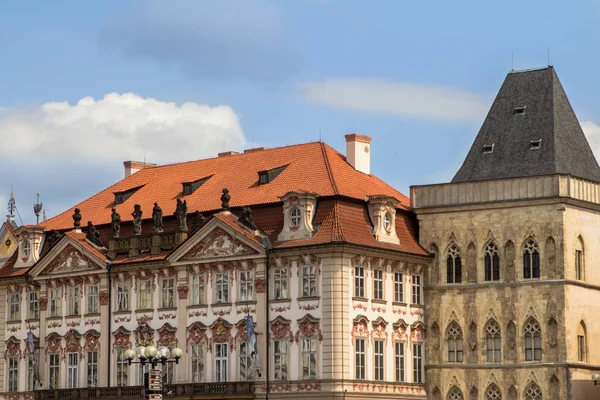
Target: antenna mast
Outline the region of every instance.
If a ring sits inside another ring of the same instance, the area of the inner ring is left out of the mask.
[[[39,197],[39,193],[37,193],[37,202],[33,205],[34,213],[36,216],[36,225],[40,223],[39,222],[40,212],[41,212],[43,207],[43,203],[41,203]]]

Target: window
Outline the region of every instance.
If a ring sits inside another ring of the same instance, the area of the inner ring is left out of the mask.
[[[252,368],[251,350],[249,348],[247,342],[241,342],[239,349],[239,375],[240,373],[239,380],[242,381],[249,381],[253,379]]]
[[[399,272],[395,272],[394,275],[394,301],[397,302],[404,302],[403,280],[403,273]]]
[[[98,351],[87,351],[87,387],[97,387],[98,369]]]
[[[542,358],[542,350],[541,333],[541,329],[538,322],[534,319],[530,318],[526,323],[524,327],[525,351],[525,361],[540,361]]]
[[[274,270],[274,299],[288,299],[288,273],[286,268],[279,268]]]
[[[37,378],[36,375],[36,365],[34,355],[30,353],[28,357],[27,374],[28,372],[27,385],[27,391],[31,391],[35,390],[35,383]],[[39,353],[37,358],[39,359]]]
[[[484,269],[485,281],[498,281],[500,278],[500,261],[498,253],[497,247],[492,241],[486,245],[484,252]]]
[[[486,346],[487,362],[494,363],[499,363],[501,360],[501,341],[500,328],[498,324],[495,320],[490,320],[487,324],[485,328],[486,338]]]
[[[229,277],[228,273],[216,273],[216,303],[225,303],[229,302]]]
[[[287,346],[287,342],[284,340],[278,340],[273,342],[274,346],[273,348],[274,374],[274,380],[288,380],[288,365]]]
[[[259,176],[259,185],[267,184],[273,181],[287,166],[288,165],[284,165],[279,167],[268,170],[258,172]]]
[[[161,301],[161,307],[166,308],[171,308],[175,307],[175,298],[174,294],[175,290],[174,283],[174,278],[166,278],[162,280]]]
[[[390,232],[392,228],[392,217],[391,213],[387,212],[386,212],[384,216],[384,222],[383,220],[384,226],[384,230],[385,228],[386,232]]]
[[[99,313],[99,286],[97,285],[91,285],[89,286],[88,287],[88,292],[87,300],[88,311],[87,309],[88,314],[95,314]]]
[[[373,291],[374,299],[381,300],[383,300],[384,296],[383,283],[383,270],[377,269],[376,268],[373,272]]]
[[[239,301],[243,302],[248,301],[253,301],[253,271],[240,271],[239,292]]]
[[[126,349],[117,349],[116,370],[117,378],[116,382],[116,386],[128,386],[128,377],[129,367],[127,359],[124,356]]]
[[[364,274],[364,267],[355,266],[354,281],[355,281],[354,290],[354,296],[357,297],[363,298],[365,297]]]
[[[19,365],[19,357],[9,357],[8,360],[8,392],[18,392]]]
[[[80,301],[79,292],[80,294],[80,287],[76,286],[77,287],[69,287],[68,290],[68,315],[79,315],[80,313],[79,303]]]
[[[317,379],[317,364],[316,357],[317,343],[315,339],[309,338],[303,338],[302,341],[302,379]]]
[[[15,293],[10,295],[10,312],[9,319],[12,321],[20,320],[20,304],[21,300],[20,293]]]
[[[191,299],[192,305],[198,305],[203,304],[205,297],[205,279],[203,274],[198,275],[192,275],[192,294]]]
[[[529,148],[529,150],[538,150],[542,147],[541,146],[542,139],[538,139],[540,140],[534,140],[530,141]]]
[[[268,179],[268,174],[266,173],[260,173],[259,176],[259,183],[260,185],[267,184],[269,182]]]
[[[173,384],[174,371],[176,367],[174,366],[177,364],[171,363],[167,363],[164,365],[162,365],[161,370],[161,380],[163,385]]]
[[[39,301],[38,297],[39,293],[36,291],[31,291],[33,292],[29,292],[29,318],[32,319],[38,319],[39,317]]]
[[[117,311],[129,311],[129,296],[128,283],[124,282],[119,282],[117,285]]]
[[[422,343],[413,344],[413,383],[423,383],[422,370]]]
[[[31,246],[29,241],[28,240],[24,240],[23,243],[23,253],[24,257],[28,258],[30,256],[31,252]]]
[[[67,353],[67,388],[78,388],[78,353]]]
[[[495,144],[493,143],[491,144],[484,144],[483,149],[482,147],[482,152],[485,154],[493,153],[494,148]]]
[[[501,400],[502,396],[501,392],[499,388],[496,384],[492,383],[488,387],[485,394],[485,400]]]
[[[365,339],[355,339],[355,379],[362,380],[366,379],[366,360]]]
[[[384,340],[374,340],[374,380],[381,381],[385,379],[384,370]]]
[[[447,339],[448,363],[458,363],[463,362],[463,350],[462,331],[460,327],[456,322],[452,322],[448,328],[446,335]]]
[[[585,325],[583,321],[581,321],[578,327],[577,336],[577,347],[578,361],[583,362],[587,362],[587,351],[586,334],[586,330]]]
[[[138,306],[138,309],[144,310],[145,309],[152,309],[152,296],[153,292],[152,285],[152,280],[143,280],[139,282]]]
[[[575,253],[575,261],[576,279],[578,280],[582,280],[584,279],[583,260],[583,251],[581,250],[576,250]]]
[[[54,317],[61,316],[61,288],[52,288],[54,289],[50,289],[50,317]]]
[[[523,107],[515,107],[513,111],[513,115],[524,115],[526,110],[526,106],[521,106]]]
[[[301,212],[299,208],[297,207],[296,207],[291,210],[290,216],[292,227],[297,227],[300,225],[301,219]]]
[[[193,193],[209,179],[213,176],[211,174],[210,176],[204,177],[195,181],[191,182],[186,182],[182,183],[183,191],[183,195],[185,196],[190,195]]]
[[[302,297],[314,297],[317,295],[316,288],[316,267],[314,266],[306,265],[302,267]]]
[[[447,283],[461,283],[462,275],[462,267],[460,253],[459,248],[454,244],[449,247],[447,254]]]
[[[447,400],[462,400],[464,399],[463,395],[461,391],[458,387],[455,386],[454,385],[448,393]]]
[[[215,382],[228,382],[228,345],[225,343],[216,343],[214,350],[215,374]]]
[[[204,364],[203,365],[204,360],[202,346],[202,344],[191,344],[191,367],[192,383],[200,383],[202,379],[202,375]]]
[[[524,249],[523,256],[523,276],[525,279],[538,278],[540,277],[540,264],[539,249],[536,242],[531,239],[526,242]]]
[[[538,385],[533,382],[531,382],[527,387],[524,393],[525,397],[525,399],[523,400],[541,400],[543,399],[542,392]]]
[[[412,278],[413,300],[413,304],[421,304],[421,276],[419,275],[413,275]]]
[[[395,342],[395,378],[396,382],[405,382],[405,365],[404,346],[404,342]]]
[[[49,380],[49,389],[59,389],[60,369],[60,354],[56,353],[48,354],[49,376],[48,374]]]

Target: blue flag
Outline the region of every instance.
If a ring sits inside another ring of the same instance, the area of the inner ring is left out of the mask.
[[[251,315],[247,315],[244,319],[245,319],[245,325],[246,329],[247,339],[248,346],[251,351],[251,356],[254,363],[255,368],[258,372],[260,369],[260,364],[258,355],[257,342],[253,319]]]
[[[33,375],[34,382],[36,381],[41,383],[39,373],[39,367],[37,358],[37,354],[35,350],[35,346],[33,333],[30,330],[27,334],[27,340],[30,352],[30,353],[33,357],[33,361],[34,377]]]

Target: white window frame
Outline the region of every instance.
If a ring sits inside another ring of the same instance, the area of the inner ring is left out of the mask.
[[[27,258],[31,255],[31,245],[29,241],[25,239],[23,242],[23,256]]]
[[[214,343],[214,362],[215,382],[228,382],[228,343]]]
[[[117,299],[116,300],[117,312],[126,311],[130,311],[129,290],[129,286],[128,282],[118,282],[117,285],[116,295]]]
[[[192,383],[201,383],[204,370],[204,361],[203,344],[198,343],[196,344],[191,344],[190,351],[191,366],[190,369],[191,379]]]
[[[9,357],[7,361],[8,369],[8,392],[18,392],[19,388],[18,382],[19,380],[19,357]]]
[[[191,286],[192,288],[191,305],[200,305],[204,303],[205,299],[205,274],[198,274],[196,275],[192,275],[192,282]]]
[[[365,298],[365,268],[362,266],[355,266],[354,273],[354,297]]]
[[[273,341],[273,380],[280,381],[287,381],[289,372],[288,353],[288,342],[284,339],[282,340],[277,340]]]
[[[366,338],[355,338],[355,380],[366,380]]]
[[[413,343],[413,383],[423,383],[423,343]]]
[[[161,308],[172,308],[176,307],[175,298],[175,279],[171,277],[167,278],[163,278],[161,282]]]
[[[215,303],[229,303],[229,274],[230,273],[226,272],[221,273],[215,273]]]
[[[72,353],[67,353],[67,388],[78,388],[79,366],[79,354],[71,352]]]
[[[289,299],[289,293],[288,268],[276,268],[273,273],[274,277],[273,299],[279,300],[280,299]]]
[[[374,347],[374,380],[381,381],[385,380],[385,356],[384,358],[385,350],[385,341],[383,340],[377,339],[373,341]]]
[[[38,319],[39,317],[39,292],[37,291],[30,291],[29,294],[29,314],[28,318],[31,319]]]
[[[253,301],[253,287],[254,273],[250,269],[245,271],[240,271],[239,276],[239,297],[238,301],[240,302]]]
[[[97,314],[100,312],[99,303],[99,285],[89,285],[87,292],[87,314]]]
[[[21,319],[21,311],[20,313],[21,305],[21,294],[19,293],[11,293],[10,296],[9,321],[17,321]]]
[[[317,341],[314,337],[312,338],[301,338],[301,353],[302,357],[301,362],[301,371],[303,380],[313,380],[317,379],[318,367],[317,345]]]
[[[36,367],[34,363],[34,354],[30,352],[27,358],[27,391],[31,391],[35,390],[35,369]],[[37,353],[39,361],[39,352],[38,355]]]
[[[86,356],[87,365],[86,366],[86,383],[87,387],[97,387],[98,381],[98,351],[94,350],[89,350],[91,351],[87,351]]]
[[[317,271],[316,266],[312,265],[303,265],[302,268],[301,286],[301,290],[300,297],[317,297],[317,278],[316,280]],[[309,290],[305,290],[306,287]]]
[[[382,269],[373,269],[373,299],[380,300],[384,300],[384,273]]]
[[[61,314],[62,292],[61,294],[62,288],[51,288],[50,291],[49,307],[50,309],[49,317],[57,317],[62,316]]]
[[[73,316],[80,315],[81,310],[80,307],[80,287],[76,286],[68,287],[68,315]]]
[[[152,281],[151,279],[139,280],[138,295],[138,309],[145,310],[152,309],[152,300],[153,294]]]
[[[399,341],[394,342],[395,366],[395,378],[396,382],[406,382],[405,369],[405,342]]]
[[[295,207],[291,210],[290,214],[290,218],[291,226],[294,227],[298,227],[300,224],[302,220],[302,216],[299,207]]]
[[[174,378],[176,374],[176,364],[172,363],[167,363],[161,366],[161,380],[163,385],[167,385],[175,383],[174,382]]]
[[[412,304],[414,304],[418,305],[422,304],[422,295],[421,276],[419,275],[412,275]]]
[[[60,389],[60,353],[50,353],[48,356],[48,389]]]
[[[394,272],[394,301],[396,302],[403,303],[404,301],[404,274],[401,272]]]
[[[129,365],[127,360],[124,356],[126,349],[117,349],[116,358],[116,377],[115,386],[129,386]]]
[[[251,352],[248,347],[248,342],[240,342],[239,345],[238,370],[239,374],[239,381],[251,381],[253,380]]]

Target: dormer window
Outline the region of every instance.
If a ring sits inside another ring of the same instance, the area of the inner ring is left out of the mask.
[[[183,189],[183,195],[185,196],[190,195],[193,193],[209,179],[214,175],[210,175],[210,176],[199,179],[195,181],[182,183]]]
[[[278,235],[277,241],[283,241],[303,239],[308,239],[314,234],[313,217],[317,199],[315,193],[301,192],[290,192],[281,197],[283,204],[284,221],[282,230]]]
[[[300,225],[301,219],[301,213],[299,207],[295,207],[291,210],[290,217],[292,228],[296,228]]]
[[[31,253],[31,246],[29,241],[28,240],[24,240],[23,243],[23,250],[22,248],[23,256],[25,257],[29,257]]]
[[[384,195],[373,195],[366,198],[368,205],[369,216],[373,225],[372,233],[377,241],[387,243],[396,244],[400,244],[400,242],[396,232],[395,225],[396,208],[398,201],[392,197]]]
[[[384,216],[384,229],[388,232],[392,231],[391,230],[392,224],[392,218],[391,213],[387,212],[386,212]]]
[[[259,178],[259,185],[262,185],[267,184],[273,181],[288,165],[284,165],[279,167],[268,170],[260,171],[258,172]]]
[[[529,150],[538,150],[542,147],[541,146],[542,139],[538,139],[540,140],[530,141],[529,148]]]
[[[123,204],[126,201],[142,187],[143,186],[141,186],[120,192],[116,192],[114,193],[115,197],[115,205]]]
[[[484,154],[494,153],[493,152],[495,144],[493,143],[491,144],[486,144],[484,145],[482,150]]]
[[[515,107],[513,111],[513,115],[524,115],[526,111],[526,107],[524,106],[522,107]]]

